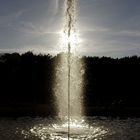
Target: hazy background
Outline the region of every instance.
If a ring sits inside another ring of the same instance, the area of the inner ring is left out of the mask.
[[[77,0],[77,27],[80,37],[81,43],[79,44],[80,48],[80,54],[85,55],[107,56],[118,57],[136,55],[140,54],[140,0]],[[62,31],[63,25],[63,6],[64,0],[0,0],[0,52],[24,52],[30,50],[36,53],[50,53],[54,54],[59,52],[59,40],[60,36],[59,32]]]

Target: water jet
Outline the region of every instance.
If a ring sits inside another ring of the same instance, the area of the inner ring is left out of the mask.
[[[63,29],[62,38],[60,41],[62,41],[61,44],[66,51],[67,49],[67,51],[61,54],[59,62],[56,65],[55,75],[56,75],[54,87],[55,94],[56,96],[57,106],[58,116],[63,119],[67,117],[68,129],[68,140],[70,136],[69,136],[71,128],[71,118],[77,117],[81,117],[83,115],[82,102],[82,94],[83,88],[82,90],[83,84],[83,75],[84,69],[83,64],[80,59],[74,51],[76,49],[78,40],[77,37],[76,28],[76,24],[75,20],[76,16],[76,1],[74,0],[65,0],[65,5],[64,3],[65,8],[64,13],[64,25]]]

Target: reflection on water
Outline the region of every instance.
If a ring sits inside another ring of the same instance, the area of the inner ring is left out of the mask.
[[[89,118],[84,119],[86,120],[80,119],[72,119],[71,121],[70,140],[139,140],[140,138],[140,119],[134,119],[130,118],[123,120],[118,119],[100,118],[91,117]],[[57,118],[56,119],[48,118],[50,119],[44,118],[22,118],[14,120],[15,119],[2,119],[1,117],[0,122],[0,140],[67,140],[68,138],[67,128],[67,124],[66,119],[64,120],[63,121]]]

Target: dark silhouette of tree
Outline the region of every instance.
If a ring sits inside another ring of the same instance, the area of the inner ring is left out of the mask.
[[[54,106],[56,106],[55,101],[53,87],[55,67],[60,61],[62,53],[52,57],[51,55],[41,55],[43,54],[36,55],[31,52],[27,52],[23,54],[14,53],[10,54],[6,53],[7,54],[0,55],[0,115],[5,106],[8,108],[14,107],[16,112],[18,107],[23,107],[31,108],[30,110],[31,112],[27,115],[37,114],[35,115],[42,114],[46,109],[47,115],[52,114],[54,115],[56,111]],[[119,58],[114,59],[109,57],[87,57],[85,56],[81,58],[85,65],[84,85],[84,92],[83,96],[84,98],[85,114],[89,115],[91,114],[88,108],[102,108],[109,109],[107,108],[117,109],[134,108],[138,108],[140,113],[140,96],[139,98],[140,91],[140,87],[139,83],[140,79],[140,57],[136,56],[129,57]],[[42,109],[37,109],[40,105]],[[23,115],[24,113],[27,111],[23,111]]]
[[[115,59],[107,57],[97,58],[99,57],[86,57],[84,58],[86,66],[86,74],[85,72],[87,84],[86,85],[86,89],[84,94],[85,102],[86,107],[101,107],[118,109],[122,108],[139,108],[140,110],[140,104],[139,99],[140,99],[139,95],[140,91],[139,85],[140,73],[140,57],[134,56],[130,57],[126,57],[118,59],[119,58]]]
[[[35,109],[40,105],[45,106],[47,111],[47,108],[51,108],[49,113],[50,115],[55,113],[54,96],[52,93],[53,72],[53,63],[52,56],[48,55],[35,55],[31,52],[27,52],[27,53],[21,55],[17,53],[9,54],[5,54],[0,57],[0,78],[1,76],[0,85],[1,88],[0,93],[0,103],[1,105],[5,105],[11,107],[11,106],[15,107],[29,105],[29,107],[34,107],[33,111],[35,114]],[[29,113],[32,115],[32,112]]]

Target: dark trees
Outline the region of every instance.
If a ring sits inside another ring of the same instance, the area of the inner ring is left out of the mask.
[[[53,90],[54,71],[54,67],[59,61],[61,54],[57,55],[58,56],[53,57],[49,55],[34,55],[31,51],[21,55],[17,53],[9,54],[4,54],[0,56],[0,108],[4,105],[9,106],[30,105],[32,106],[45,105],[53,111],[55,111],[55,100]],[[126,57],[118,59],[114,59],[109,57],[88,57],[78,58],[83,60],[85,65],[84,94],[84,104],[87,108],[90,107],[107,107],[118,108],[133,107],[140,108],[139,96],[140,92],[140,57],[134,56],[130,57]]]

